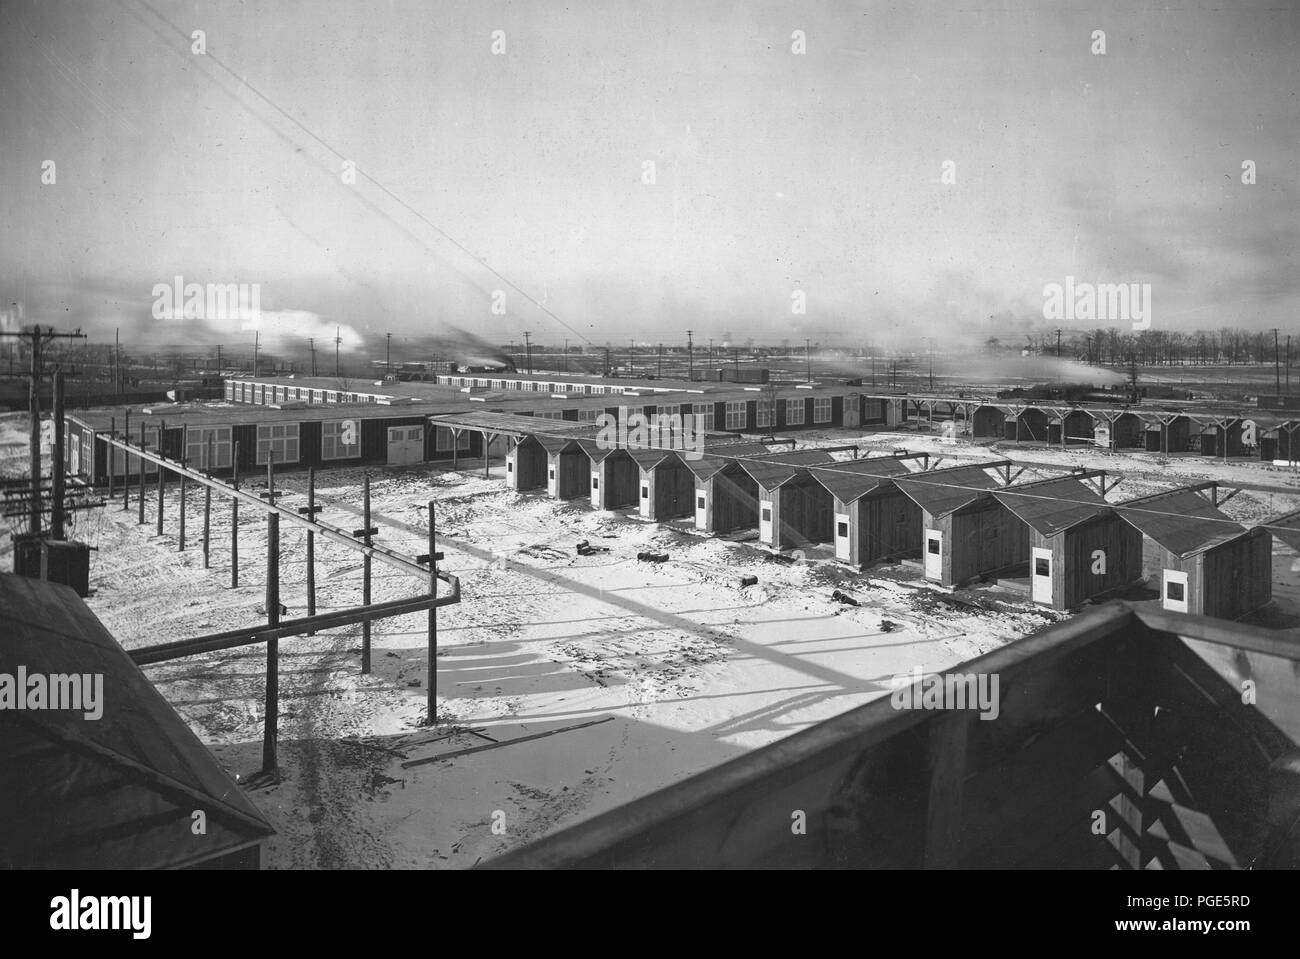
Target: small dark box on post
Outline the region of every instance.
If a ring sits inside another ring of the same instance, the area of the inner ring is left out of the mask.
[[[44,579],[72,587],[83,598],[89,596],[89,561],[90,547],[85,543],[63,540],[52,540],[29,534],[16,534],[12,537],[14,548],[14,573],[34,579]],[[43,551],[46,570],[42,578]]]

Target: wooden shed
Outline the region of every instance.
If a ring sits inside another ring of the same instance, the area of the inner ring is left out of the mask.
[[[703,532],[722,533],[758,526],[758,486],[750,475],[741,468],[737,460],[705,453],[702,458],[684,461],[694,478],[695,507],[694,512],[695,528]]]
[[[1142,579],[1142,535],[1107,506],[1105,499],[1079,479],[1064,477],[1008,487],[995,493],[994,497],[1026,524],[1029,532],[1029,580],[1032,601],[1063,611]]]
[[[590,501],[593,509],[612,510],[635,506],[639,504],[640,468],[628,449],[619,448],[604,448],[594,440],[581,439],[576,442],[588,456],[590,476]]]
[[[894,477],[912,475],[902,461],[891,457],[873,457],[832,466],[812,467],[808,471],[832,496],[835,527],[834,535],[835,555],[838,561],[858,567],[887,559],[920,558],[922,545],[922,516],[920,507],[891,481]]]
[[[1071,410],[1054,410],[1049,422],[1048,442],[1053,445],[1087,444],[1091,445],[1095,443],[1095,428],[1092,414],[1081,408]]]
[[[976,407],[972,420],[972,434],[974,438],[1005,438],[1007,434],[1006,422],[1009,408],[990,405]]]
[[[1035,407],[1026,407],[1013,414],[1006,422],[1006,439],[1010,440],[1030,442],[1048,442],[1050,438],[1050,417],[1048,411]]]
[[[588,496],[590,487],[590,459],[576,439],[538,434],[535,438],[547,452],[547,493],[553,498],[565,500]]]
[[[1166,454],[1183,453],[1188,451],[1191,445],[1192,427],[1191,420],[1186,415],[1162,413],[1145,413],[1140,415],[1145,423],[1145,447],[1147,452],[1157,452]]]
[[[1100,442],[1100,437],[1105,436],[1105,446],[1111,449],[1144,449],[1146,442],[1146,424],[1137,414],[1130,412],[1119,412],[1095,411],[1094,416],[1094,436]]]
[[[76,694],[76,708],[6,709],[0,719],[0,779],[3,783],[0,868],[79,870],[104,869],[259,868],[262,844],[274,829],[86,605],[69,587],[0,573],[0,674],[69,678],[62,692]],[[97,716],[87,716],[89,685],[98,677]],[[205,813],[205,830],[195,832],[192,815],[197,808]]]
[[[510,489],[522,492],[547,486],[549,457],[547,449],[533,435],[527,435],[520,438],[509,450],[506,457],[506,482]]]
[[[1159,588],[1162,606],[1171,611],[1235,619],[1268,603],[1272,594],[1272,537],[1265,527],[1247,529],[1190,488],[1143,496],[1117,505],[1121,516],[1144,535],[1144,574]]]
[[[639,511],[642,518],[659,521],[692,516],[694,511],[695,478],[685,462],[683,453],[667,450],[632,450],[631,455],[636,462],[639,472]]]
[[[921,507],[924,539],[923,567],[925,577],[946,587],[952,587],[1027,562],[1029,557],[1028,530],[1018,518],[991,495],[1001,485],[978,464],[931,471],[895,481],[899,488]]]

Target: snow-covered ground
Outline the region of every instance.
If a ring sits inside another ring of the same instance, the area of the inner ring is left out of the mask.
[[[465,867],[869,701],[914,668],[941,670],[1041,628],[1060,617],[996,586],[948,594],[925,586],[908,566],[887,567],[853,575],[815,549],[793,566],[771,562],[755,544],[697,535],[683,523],[660,524],[505,490],[501,465],[486,480],[478,470],[372,470],[372,489],[381,543],[410,554],[427,551],[425,502],[435,499],[443,569],[462,577],[463,602],[439,610],[438,731],[419,726],[425,710],[425,614],[375,623],[373,675],[359,675],[360,627],[280,641],[281,774],[272,782],[253,781],[249,794],[279,830],[269,845],[270,867]],[[177,551],[175,485],[168,489],[166,535],[154,536],[154,492],[142,527],[120,503],[75,515],[72,535],[100,548],[93,558],[91,608],[128,649],[257,623],[262,617],[266,521],[249,508],[240,509],[240,588],[229,589],[229,504],[213,509],[212,569],[201,567],[202,491],[189,491],[189,549]],[[147,672],[228,769],[248,780],[260,768],[264,647],[247,647],[146,668]],[[361,558],[346,547],[317,540],[318,610],[360,604]],[[361,470],[318,472],[322,519],[358,527]],[[1161,473],[1149,459],[1033,449],[1021,454],[964,445],[958,452],[1091,466]],[[282,528],[281,598],[292,616],[305,614],[304,531]],[[401,761],[607,718],[613,721],[408,769]],[[373,599],[380,602],[421,592],[422,581],[376,562]],[[950,450],[935,438],[877,433],[861,437],[872,447]],[[1243,493],[1228,504],[1228,512],[1282,512],[1282,495]],[[279,478],[289,506],[303,505],[304,474]],[[1171,481],[1202,477],[1190,459],[1167,471]],[[856,434],[832,431],[800,438],[807,443],[852,441]],[[1120,499],[1160,485],[1147,479],[1121,485]],[[636,554],[648,550],[670,554],[663,565],[638,562]],[[849,590],[862,604],[849,607],[830,599],[834,589]],[[583,539],[610,550],[580,557],[573,547]]]

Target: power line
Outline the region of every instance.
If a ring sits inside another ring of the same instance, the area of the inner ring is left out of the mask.
[[[370,174],[354,165],[355,172],[462,252],[575,336],[590,344],[590,340],[563,320],[485,260],[477,255]],[[342,161],[349,162],[348,157],[264,94],[244,76],[238,73],[209,51],[204,56],[220,69],[323,147]],[[169,20],[145,0],[135,0],[188,43],[191,39],[190,35]]]

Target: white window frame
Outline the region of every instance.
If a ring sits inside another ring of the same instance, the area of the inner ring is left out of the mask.
[[[814,397],[813,424],[823,424],[832,422],[833,418],[833,402],[831,397]]]
[[[765,428],[774,426],[774,419],[775,401],[771,400],[759,399],[756,403],[756,428]]]
[[[232,427],[215,427],[193,426],[186,431],[186,449],[185,453],[187,465],[195,469],[230,468],[232,464],[233,448]],[[211,467],[205,463],[208,435],[212,436],[213,457],[215,462]]]
[[[792,398],[786,400],[786,426],[801,426],[805,424],[806,414],[806,402],[804,398]]]
[[[145,439],[146,450],[157,452],[159,448],[159,427],[146,428]],[[122,473],[123,461],[122,457],[126,455],[120,448],[113,447],[113,453],[110,463],[115,475],[120,477]],[[140,470],[139,457],[130,453],[127,476],[138,475]],[[145,460],[144,469],[146,475],[157,472],[157,465]],[[123,437],[133,444],[139,443],[139,430],[134,429],[131,436]]]
[[[747,426],[747,402],[743,401],[727,401],[725,405],[725,430],[744,430]]]
[[[255,464],[265,466],[268,462],[268,453],[274,449],[274,465],[296,464],[299,460],[300,444],[299,424],[295,422],[258,425],[256,429],[256,453]]]
[[[578,410],[578,422],[583,423],[595,423],[605,410],[598,408],[584,408]]]
[[[361,422],[357,420],[339,420],[335,421],[321,421],[321,460],[343,460],[361,458]],[[352,436],[352,443],[344,442],[350,428]]]
[[[696,432],[705,431],[713,431],[715,427],[715,409],[713,403],[704,403],[700,404],[691,404],[691,411],[693,427]]]

